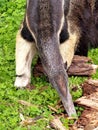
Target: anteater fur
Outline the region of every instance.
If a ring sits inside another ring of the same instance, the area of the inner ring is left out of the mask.
[[[70,6],[69,11],[70,9],[69,13],[70,12],[68,16],[71,21],[73,21],[73,24],[78,27],[80,31],[79,34],[80,32],[80,37],[79,42],[77,48],[76,54],[81,55],[87,56],[88,49],[92,47],[96,48],[97,46],[98,48],[98,0],[71,0],[70,2]]]
[[[68,79],[66,70],[70,65],[72,61],[73,57],[75,53],[79,55],[87,56],[89,47],[97,47],[98,45],[98,0],[27,0],[27,5],[26,12],[23,24],[22,25],[20,30],[18,31],[16,45],[16,75],[15,86],[20,87],[25,87],[30,83],[31,75],[31,66],[32,60],[36,53],[37,51],[39,55],[44,69],[46,74],[48,77],[50,82],[55,89],[56,89],[60,96],[63,103],[65,109],[69,116],[76,114],[76,113],[72,100],[68,87]],[[65,69],[64,63],[66,63],[66,67]]]

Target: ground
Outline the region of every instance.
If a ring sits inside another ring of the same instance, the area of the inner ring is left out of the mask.
[[[81,86],[83,90],[83,97],[85,97],[86,100],[87,99],[87,103],[85,99],[85,101],[84,103],[82,102],[81,106],[84,107],[84,110],[79,118],[74,124],[71,128],[71,130],[94,130],[95,128],[98,129],[98,106],[97,108],[98,100],[98,80],[94,80],[90,79],[83,84]],[[78,102],[76,103],[79,103],[79,99],[77,99]],[[81,100],[83,99],[81,98],[80,98]],[[93,83],[95,82],[96,84]]]

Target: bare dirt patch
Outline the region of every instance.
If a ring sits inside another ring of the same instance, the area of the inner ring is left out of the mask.
[[[98,130],[98,80],[91,80],[91,79],[87,81],[82,85],[83,91],[83,96],[80,98],[76,100],[76,103],[81,106],[83,106],[85,110],[83,112],[81,115],[81,116],[74,124],[70,129],[71,130]]]

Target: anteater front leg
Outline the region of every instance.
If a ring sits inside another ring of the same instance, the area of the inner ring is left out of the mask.
[[[23,38],[23,37],[21,33],[22,29],[18,31],[16,41],[16,75],[15,86],[18,87],[23,88],[21,87],[26,87],[26,84],[27,86],[30,82],[31,78],[31,66],[32,60],[36,52],[36,50],[35,43],[30,41],[27,40],[29,39]],[[25,29],[25,33],[27,32]],[[26,34],[27,36],[29,35],[27,34]]]

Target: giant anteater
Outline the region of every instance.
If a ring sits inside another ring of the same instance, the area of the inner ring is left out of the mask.
[[[37,51],[39,55],[44,69],[46,74],[48,77],[50,82],[53,86],[58,92],[62,100],[64,106],[69,116],[76,113],[68,87],[68,79],[66,71],[67,68],[70,66],[74,53],[82,55],[87,55],[88,48],[90,43],[96,47],[97,41],[97,31],[98,27],[97,23],[98,15],[97,17],[98,5],[98,1],[96,0],[27,0],[27,5],[25,17],[22,26],[21,24],[21,28],[18,32],[16,40],[16,77],[15,86],[20,87],[25,87],[29,82],[30,84],[31,72],[31,63],[33,58]],[[66,69],[65,69],[64,63],[66,63]]]

